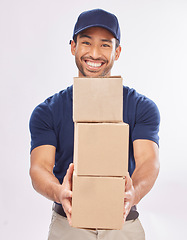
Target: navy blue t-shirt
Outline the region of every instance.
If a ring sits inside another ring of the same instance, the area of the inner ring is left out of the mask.
[[[54,174],[58,179],[61,184],[70,163],[73,162],[74,134],[74,125],[72,117],[72,94],[73,86],[71,86],[66,89],[50,97],[35,108],[31,116],[30,121],[31,143],[31,151],[35,148],[42,145],[52,145],[56,147],[55,165],[53,170]],[[129,124],[130,128],[129,141],[129,172],[131,176],[135,168],[135,162],[133,154],[133,141],[137,139],[147,139],[155,142],[159,145],[159,140],[158,133],[159,129],[160,117],[158,109],[154,102],[142,95],[138,93],[133,89],[123,86],[123,121]]]

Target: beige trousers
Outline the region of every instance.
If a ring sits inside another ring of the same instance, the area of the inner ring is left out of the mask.
[[[52,218],[49,230],[48,240],[145,240],[145,234],[139,219],[127,221],[125,222],[122,230],[91,230],[79,229],[71,227],[68,222],[66,218],[60,215],[53,211]]]

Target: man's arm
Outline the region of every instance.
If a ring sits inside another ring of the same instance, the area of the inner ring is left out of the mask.
[[[58,179],[54,176],[53,172],[53,168],[55,163],[55,155],[56,149],[54,146],[48,145],[44,145],[36,148],[32,150],[31,155],[31,161],[30,174],[32,181],[33,186],[35,190],[47,198],[58,203],[61,203],[67,216],[69,222],[71,225],[71,206],[72,190],[71,192],[72,186],[72,176],[74,167],[71,163],[64,178],[62,185],[59,183]]]
[[[133,142],[134,156],[136,164],[136,166],[131,178],[128,175],[126,178],[125,204],[124,215],[124,219],[126,218],[132,206],[138,204],[141,199],[150,191],[154,184],[158,175],[160,166],[159,162],[158,145],[154,142],[153,141],[140,139],[141,140],[136,140]]]

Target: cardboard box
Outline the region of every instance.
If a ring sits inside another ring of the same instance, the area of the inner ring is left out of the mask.
[[[97,177],[77,176],[74,172],[73,179],[73,186],[72,209],[72,226],[77,228],[102,229],[121,229],[123,225],[124,196],[125,188],[125,179],[118,177]]]
[[[125,176],[128,171],[128,165],[129,131],[129,125],[125,123],[75,123],[74,128],[75,131],[74,136],[74,164],[76,175],[99,176]]]
[[[123,86],[121,77],[112,77],[108,78],[74,78],[73,91],[73,121],[76,122],[123,122]]]

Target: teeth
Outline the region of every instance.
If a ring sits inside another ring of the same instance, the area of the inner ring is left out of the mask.
[[[97,63],[88,61],[86,62],[89,66],[94,67],[99,67],[103,64],[101,63]]]

